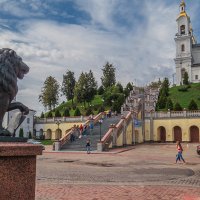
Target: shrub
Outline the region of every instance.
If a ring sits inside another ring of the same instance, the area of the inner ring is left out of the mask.
[[[104,93],[104,89],[103,86],[100,86],[98,89],[98,95],[102,95]]]
[[[22,138],[24,137],[24,133],[23,128],[20,128],[19,133],[19,137],[23,137]]]
[[[192,99],[189,104],[188,107],[189,110],[198,110],[198,107],[195,101]]]
[[[59,110],[56,110],[55,113],[55,117],[61,117],[61,114]]]
[[[44,113],[42,111],[40,118],[44,118]]]
[[[177,111],[182,111],[183,110],[180,104],[177,102],[174,107],[174,110]]]
[[[81,116],[81,113],[78,107],[77,107],[74,113],[74,116]]]
[[[189,85],[189,77],[187,72],[185,72],[184,74],[183,81],[184,86],[185,85]]]
[[[63,114],[63,116],[68,117],[70,116],[70,113],[68,108],[66,108]]]
[[[178,91],[183,92],[187,92],[188,91],[188,87],[187,86],[183,86],[179,88]]]
[[[53,116],[51,110],[49,113],[48,111],[47,118],[52,118]]]
[[[86,111],[86,116],[88,116],[92,114],[93,116],[94,114],[91,108],[88,108]]]
[[[163,95],[159,96],[159,98],[156,106],[157,106],[158,109],[162,109],[166,108],[167,97]]]
[[[168,97],[166,104],[166,108],[172,110],[173,110],[173,103],[171,99],[169,98]]]
[[[40,137],[40,140],[45,140],[45,135],[40,135],[39,139]]]
[[[104,112],[105,110],[106,109],[102,106],[101,106],[98,111],[98,113]]]
[[[95,112],[96,111],[99,109],[99,105],[96,105],[93,107]]]
[[[29,139],[32,139],[32,135],[30,130],[29,133]]]
[[[74,105],[72,107],[74,111],[76,109],[76,105]]]

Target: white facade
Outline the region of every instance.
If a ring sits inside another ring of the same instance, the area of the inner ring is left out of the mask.
[[[26,117],[22,123],[17,129],[15,133],[16,138],[17,137],[19,136],[19,132],[20,128],[23,128],[24,136],[28,138],[29,137],[29,133],[30,131],[33,136],[34,116],[36,112],[37,111],[31,110],[29,110],[29,114],[27,115],[26,116]],[[3,124],[3,125],[6,129],[9,125],[9,122],[11,122],[16,112],[20,111],[18,110],[12,110],[14,111],[7,112],[4,117]]]
[[[200,82],[200,44],[197,44],[197,43],[193,34],[193,31],[191,25],[190,18],[187,14],[185,8],[186,6],[184,1],[182,1],[180,5],[180,12],[178,17],[176,21],[177,21],[178,31],[175,38],[176,48],[176,56],[175,60],[176,70],[176,84],[179,85],[183,83],[183,81],[184,73],[187,72],[189,77],[189,81],[195,83]]]

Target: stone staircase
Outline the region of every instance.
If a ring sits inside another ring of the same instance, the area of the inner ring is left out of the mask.
[[[127,97],[125,102],[121,108],[121,114],[125,114],[128,111],[134,111],[132,112],[139,113],[142,109],[144,113],[154,111],[155,111],[156,105],[157,99],[158,101],[159,92],[159,88],[152,88],[148,86],[145,86],[141,91],[141,88],[135,87],[133,89],[130,93],[131,94]]]
[[[86,149],[86,143],[87,139],[90,139],[91,143],[91,151],[97,150],[97,143],[99,142],[100,138],[100,124],[98,123],[94,126],[93,130],[89,130],[89,129],[83,134],[82,138],[75,139],[75,141],[71,142],[70,141],[63,145],[61,151],[85,151]],[[108,130],[110,126],[110,124],[116,124],[120,121],[121,117],[121,115],[117,115],[119,116],[113,116],[109,118],[104,118],[103,122],[101,125],[101,138],[103,138],[103,137]]]

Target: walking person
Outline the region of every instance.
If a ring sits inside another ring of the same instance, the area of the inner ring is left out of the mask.
[[[176,159],[176,164],[178,160],[181,161],[182,160],[185,164],[185,161],[182,155],[183,149],[181,144],[180,141],[177,141],[176,145],[178,153],[177,152]]]
[[[82,135],[83,129],[83,125],[81,124],[79,128],[80,130],[80,135]]]
[[[90,144],[90,139],[87,139],[86,146],[87,154],[90,154],[91,148],[90,150],[91,142]]]

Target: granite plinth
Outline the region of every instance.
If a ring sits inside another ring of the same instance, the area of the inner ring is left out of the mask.
[[[0,142],[0,200],[35,200],[35,189],[36,167],[36,156],[42,154],[42,145],[36,145],[24,143],[12,143]]]

